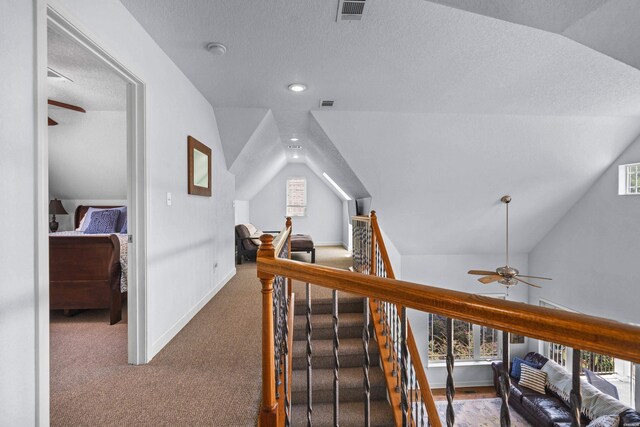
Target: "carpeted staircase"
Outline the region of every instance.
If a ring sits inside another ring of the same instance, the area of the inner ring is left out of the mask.
[[[364,376],[362,366],[364,354],[362,338],[363,328],[363,299],[359,297],[343,296],[339,298],[339,377],[339,424],[344,427],[349,426],[362,426],[364,418],[363,383]],[[312,303],[312,379],[313,383],[312,396],[312,420],[314,426],[333,426],[333,339],[332,302],[331,298],[313,298]],[[296,295],[291,393],[292,407],[292,426],[306,426],[307,397],[306,382],[306,305],[304,293]],[[372,332],[369,346],[371,365],[370,371],[371,397],[370,414],[371,426],[394,426],[393,415],[387,399],[387,391],[383,373],[379,365],[379,351]]]

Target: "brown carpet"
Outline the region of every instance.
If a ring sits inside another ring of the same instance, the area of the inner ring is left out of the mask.
[[[169,426],[256,426],[260,398],[261,370],[260,287],[253,262],[238,266],[237,274],[147,366],[132,366],[127,364],[127,343],[126,316],[118,325],[109,326],[107,310],[88,310],[70,318],[64,317],[58,310],[51,313],[51,426]],[[351,262],[342,248],[317,248],[317,263],[347,269]],[[308,260],[308,254],[295,254],[302,260]]]

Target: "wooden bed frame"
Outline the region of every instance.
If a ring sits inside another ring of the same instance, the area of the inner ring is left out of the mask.
[[[123,297],[120,287],[121,266],[120,261],[120,242],[116,234],[106,236],[71,236],[49,237],[50,277],[50,309],[76,310],[81,309],[110,309],[110,325],[120,322],[122,316],[122,303]],[[78,206],[75,213],[75,229],[79,226],[80,220],[90,207],[99,208],[110,208],[116,206]]]

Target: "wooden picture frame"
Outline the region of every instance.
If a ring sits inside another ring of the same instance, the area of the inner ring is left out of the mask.
[[[211,149],[191,136],[188,136],[188,194],[211,197],[212,195],[212,154]]]

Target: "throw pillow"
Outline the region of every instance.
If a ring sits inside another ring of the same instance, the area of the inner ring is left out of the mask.
[[[128,218],[126,212],[125,212],[124,216],[125,216],[123,225],[122,226],[119,230],[119,233],[122,234],[127,234],[128,220]],[[120,214],[120,218],[122,215],[123,214]]]
[[[522,359],[516,356],[513,360],[511,370],[510,376],[518,380],[520,380],[521,374],[521,365],[524,364],[534,368],[538,368],[538,364],[535,362],[527,360]]]
[[[589,423],[587,427],[616,427],[619,425],[620,417],[617,415],[604,415],[597,418],[590,423]]]
[[[546,372],[541,371],[538,369],[533,368],[525,364],[521,364],[521,377],[519,383],[520,386],[524,386],[542,394],[546,393],[545,392],[545,385],[547,376]]]
[[[116,230],[121,230],[127,217],[127,206],[120,206],[122,207],[110,208],[96,208],[90,207],[87,211],[85,215],[82,219],[79,225],[79,229],[76,230],[85,232],[90,224],[93,212],[108,210],[117,210],[120,214],[118,218],[118,222],[116,225]]]
[[[114,233],[116,229],[116,225],[120,214],[120,210],[105,210],[101,211],[98,211],[91,213],[90,222],[87,228],[84,232],[86,234],[103,234]]]

